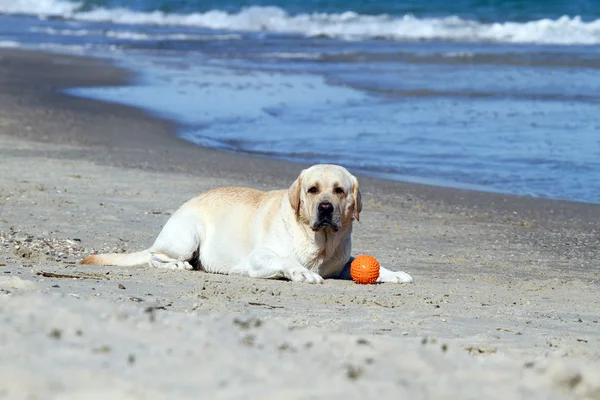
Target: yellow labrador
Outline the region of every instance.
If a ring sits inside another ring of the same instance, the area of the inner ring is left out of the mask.
[[[198,269],[213,273],[232,274],[261,278],[280,278],[311,283],[322,283],[324,278],[337,277],[349,279],[349,265],[351,261],[351,235],[353,219],[358,220],[362,205],[357,179],[343,167],[334,165],[315,165],[302,172],[289,189],[265,192],[247,188],[219,188],[204,193],[186,202],[173,214],[149,249],[131,254],[105,254],[91,255],[82,260],[83,264],[130,266],[147,263],[152,266],[175,269]],[[412,282],[412,277],[404,272],[395,272],[381,267],[379,282]]]

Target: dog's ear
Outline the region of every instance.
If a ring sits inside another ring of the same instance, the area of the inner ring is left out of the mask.
[[[353,175],[353,189],[352,187],[353,193],[353,203],[354,217],[358,222],[359,220],[359,215],[362,210],[362,206],[361,193],[359,189],[359,186],[358,181]]]
[[[288,197],[291,207],[294,209],[296,216],[299,216],[300,211],[301,199],[302,177],[302,172],[297,179],[293,183],[288,190]]]

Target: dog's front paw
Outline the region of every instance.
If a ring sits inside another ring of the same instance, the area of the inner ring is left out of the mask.
[[[408,274],[402,271],[394,271],[388,270],[384,268],[380,268],[380,275],[376,282],[397,283],[411,283],[415,280]]]
[[[319,283],[323,283],[323,278],[319,275],[310,271],[305,268],[294,268],[289,271],[290,273],[290,280],[296,282],[304,282],[314,284]]]

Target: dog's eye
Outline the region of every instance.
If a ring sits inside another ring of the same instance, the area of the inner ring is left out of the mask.
[[[308,193],[314,194],[318,192],[318,191],[317,187],[313,186],[308,189]]]
[[[338,194],[344,194],[344,190],[340,187],[336,187],[334,190],[335,193]]]

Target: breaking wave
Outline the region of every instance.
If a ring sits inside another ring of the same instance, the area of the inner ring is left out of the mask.
[[[278,7],[249,7],[236,12],[216,10],[184,14],[178,13],[166,13],[161,11],[141,12],[125,8],[98,8],[83,12],[82,4],[61,0],[0,0],[0,13],[36,15],[40,17],[55,17],[83,21],[109,22],[117,24],[179,26],[238,31],[261,31],[296,34],[311,37],[318,36],[353,40],[377,39],[403,41],[412,40],[439,40],[477,42],[482,41],[495,42],[574,45],[592,45],[600,43],[600,19],[587,22],[578,17],[563,16],[556,19],[543,19],[525,22],[509,22],[485,23],[453,16],[438,18],[418,18],[411,15],[400,16],[380,15],[362,15],[350,11],[341,13],[307,13],[293,15]]]

